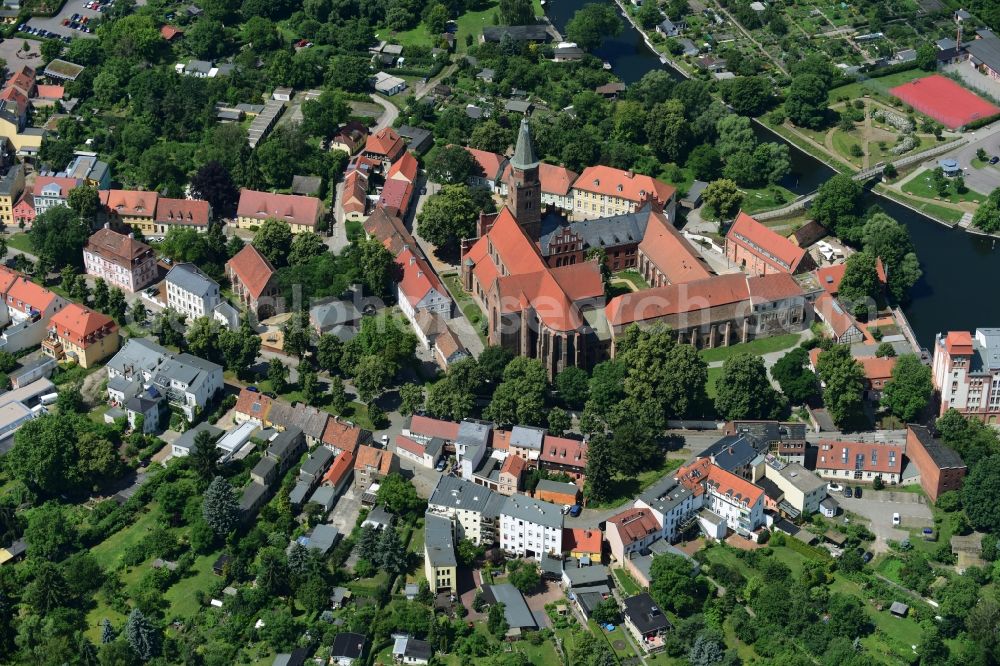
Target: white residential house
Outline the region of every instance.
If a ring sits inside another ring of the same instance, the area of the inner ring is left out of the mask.
[[[430,345],[417,321],[418,313],[437,314],[446,320],[451,318],[452,300],[427,261],[408,247],[404,247],[395,260],[402,270],[402,278],[397,285],[397,301],[400,308],[426,347]]]
[[[442,474],[428,502],[428,511],[440,515],[455,519],[457,538],[468,539],[477,545],[495,543],[497,536],[497,525],[501,508],[505,502],[505,497],[473,482]]]
[[[166,276],[167,290],[167,306],[191,319],[205,316],[212,317],[214,309],[221,301],[219,285],[193,264],[187,263],[183,263],[173,266]]]
[[[563,513],[560,507],[553,503],[540,501],[521,495],[512,495],[506,499],[500,511],[500,545],[504,551],[518,557],[530,557],[540,560],[544,554],[561,553],[562,543]]]

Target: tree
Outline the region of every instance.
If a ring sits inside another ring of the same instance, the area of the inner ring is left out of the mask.
[[[844,273],[838,291],[838,298],[853,312],[856,317],[867,317],[869,313],[877,311],[877,302],[881,293],[881,284],[878,274],[875,257],[866,251],[857,253],[848,257]]]
[[[228,169],[217,160],[210,160],[201,166],[192,178],[191,183],[192,194],[196,197],[209,202],[213,212],[216,216],[229,217],[235,213],[239,197],[239,191]]]
[[[80,389],[80,384],[74,384],[65,385],[58,390],[56,405],[60,414],[65,415],[76,413],[82,413],[88,410],[84,402]]]
[[[966,478],[962,490],[962,503],[969,521],[975,529],[987,531],[994,529],[1000,519],[1000,455],[994,454],[982,459],[975,464]]]
[[[440,248],[444,247],[455,249],[460,239],[472,237],[475,232],[475,225],[478,209],[467,187],[460,185],[446,185],[437,193],[427,199],[423,208],[418,215],[418,231],[420,236]]]
[[[221,330],[219,334],[219,343],[223,364],[227,370],[234,372],[241,378],[245,377],[250,367],[255,363],[261,347],[261,339],[252,328],[248,317],[243,317],[238,329],[234,330],[226,329]]]
[[[575,409],[582,408],[589,397],[589,378],[585,370],[575,366],[569,366],[556,375],[555,384],[560,398],[567,407]]]
[[[315,406],[318,401],[320,394],[317,375],[313,368],[307,364],[300,363],[298,370],[299,377],[298,384],[303,397],[303,401],[308,405]]]
[[[784,407],[780,394],[772,387],[762,357],[741,353],[732,356],[724,362],[721,375],[716,379],[716,408],[720,416],[727,421],[741,419],[777,419]]]
[[[61,505],[55,502],[50,501],[38,507],[28,515],[27,523],[24,533],[25,540],[31,544],[32,556],[57,561],[68,555],[75,545],[77,538],[75,525],[70,521]]]
[[[378,564],[392,575],[398,575],[404,572],[407,566],[407,555],[404,547],[394,526],[383,528],[378,540]]]
[[[586,480],[587,496],[593,500],[600,502],[609,500],[612,496],[615,471],[614,458],[611,446],[611,442],[607,435],[599,433],[592,436],[588,444],[587,455]]]
[[[178,312],[168,307],[155,315],[150,329],[151,333],[158,338],[160,344],[167,346],[182,347],[185,343],[183,319]]]
[[[349,400],[346,392],[344,383],[342,377],[336,376],[331,378],[329,397],[329,405],[336,413],[341,414],[345,411],[349,403]]]
[[[572,418],[570,414],[563,409],[557,407],[553,407],[548,411],[547,422],[548,428],[550,433],[557,436],[565,434],[572,426]]]
[[[538,360],[525,357],[517,357],[509,363],[504,371],[503,381],[497,388],[489,405],[483,412],[484,418],[491,419],[499,425],[511,426],[516,424],[535,425],[543,423],[545,398],[548,383],[545,369]]]
[[[806,73],[798,75],[793,78],[785,99],[785,111],[790,120],[797,125],[817,130],[825,124],[829,85],[818,76]]]
[[[402,386],[399,391],[401,402],[399,409],[401,415],[405,416],[409,416],[424,408],[424,393],[423,389],[420,385],[408,383]]]
[[[847,227],[857,223],[857,215],[861,200],[862,192],[862,187],[847,175],[837,174],[821,185],[810,207],[810,213],[816,221],[825,226],[838,235]]]
[[[389,294],[394,284],[401,280],[401,271],[392,253],[376,237],[359,239],[354,244],[358,252],[358,261],[361,271],[362,284],[373,295],[384,298]]]
[[[487,629],[495,636],[500,637],[504,636],[509,628],[504,612],[505,608],[503,603],[497,602],[490,606],[487,619]]]
[[[972,224],[986,233],[994,233],[1000,229],[1000,187],[991,193],[984,202],[980,204],[973,216]]]
[[[692,576],[692,565],[686,558],[672,554],[654,555],[650,570],[651,580],[649,592],[661,607],[673,611],[684,618],[699,609],[707,596],[708,585],[702,576]]]
[[[766,112],[773,98],[772,94],[773,86],[764,76],[740,76],[721,82],[720,89],[724,101],[731,106],[734,111],[742,116],[758,117]]]
[[[691,169],[695,178],[705,181],[711,181],[719,176],[721,168],[721,160],[718,151],[712,146],[708,144],[700,144],[693,149],[688,156],[686,166]]]
[[[666,161],[682,162],[692,138],[690,124],[684,114],[685,106],[678,100],[669,100],[653,107],[648,116],[645,129],[649,146],[661,160]],[[611,7],[605,7],[610,11]]]
[[[423,15],[423,21],[428,30],[431,35],[440,35],[446,30],[447,24],[450,17],[447,8],[440,3],[435,2],[427,5]]]
[[[934,71],[937,67],[937,50],[933,44],[927,43],[918,47],[916,53],[916,64],[921,70],[928,71]]]
[[[319,337],[317,343],[316,360],[319,368],[325,370],[333,375],[341,372],[341,359],[343,352],[343,343],[336,335],[330,334],[324,334]]]
[[[531,0],[500,0],[498,10],[499,24],[508,26],[525,25],[534,24],[535,20],[534,11]]]
[[[601,44],[605,38],[618,36],[623,29],[622,21],[616,12],[608,5],[590,3],[575,12],[572,18],[566,23],[565,32],[567,40],[574,42],[581,48],[587,50],[592,50]]]
[[[217,536],[224,536],[234,529],[239,519],[239,504],[234,491],[229,482],[221,476],[216,476],[208,487],[203,497],[202,515],[206,522]]]
[[[146,314],[145,307],[141,300],[136,299],[133,303],[129,313],[132,320],[139,325],[146,321]]]
[[[286,393],[288,388],[287,380],[289,373],[287,366],[277,357],[273,357],[268,361],[267,373],[267,377],[274,392],[280,394]]]
[[[743,195],[734,181],[726,179],[711,181],[704,191],[702,197],[704,203],[716,219],[730,219],[734,217],[743,203]]]
[[[724,646],[718,638],[707,632],[702,631],[698,634],[687,655],[688,663],[692,666],[711,666],[722,663],[725,650]]]
[[[430,181],[443,184],[465,184],[477,169],[477,164],[471,153],[462,146],[450,145],[439,149],[427,162],[427,176]]]
[[[92,223],[96,216],[100,202],[100,198],[99,193],[96,187],[85,185],[80,185],[70,190],[67,196],[67,204],[80,218],[88,223]]]
[[[101,643],[106,644],[114,642],[117,637],[117,633],[114,628],[109,619],[105,617],[101,622]]]
[[[354,372],[354,385],[358,392],[358,397],[364,402],[369,403],[380,395],[388,387],[396,372],[396,365],[389,359],[376,355],[366,355],[359,360]]]
[[[254,247],[276,267],[286,266],[292,243],[292,235],[289,223],[269,217],[260,227],[255,234],[252,243]]]
[[[643,29],[648,30],[653,28],[662,21],[663,16],[656,3],[651,2],[642,4],[636,14],[636,18]]]
[[[266,547],[260,551],[256,568],[256,581],[259,588],[266,594],[270,596],[277,596],[285,594],[288,588],[288,579],[289,575],[287,558],[282,550],[272,547]]]
[[[723,160],[728,160],[733,156],[739,153],[752,153],[757,144],[756,138],[753,131],[750,119],[739,115],[729,114],[717,121],[715,129],[717,133],[716,148]]]
[[[865,250],[882,261],[888,274],[888,288],[897,301],[904,301],[909,290],[919,279],[922,275],[912,242],[906,227],[882,212],[877,212],[869,216],[862,228],[861,242]]]
[[[863,367],[851,355],[848,345],[837,345],[819,355],[817,366],[817,374],[826,386],[823,395],[824,403],[835,423],[843,428],[848,426],[857,425],[863,418],[863,398],[865,377]]]
[[[930,368],[922,363],[915,354],[905,354],[897,359],[892,371],[892,375],[883,392],[881,404],[898,418],[907,423],[915,420],[929,403],[933,392]]]
[[[28,235],[33,252],[51,266],[71,266],[82,269],[82,250],[90,235],[89,224],[81,219],[80,215],[73,210],[64,206],[55,206],[38,215],[34,221]]]
[[[809,359],[806,350],[801,347],[797,347],[790,352],[781,357],[771,369],[771,375],[778,383],[789,402],[796,405],[809,403],[819,396],[819,385],[816,375],[808,366]]]
[[[302,104],[303,128],[309,135],[325,139],[333,136],[347,118],[350,112],[349,106],[340,91],[327,90],[322,92],[318,98],[309,100]]]
[[[117,287],[112,287],[109,293],[107,308],[107,314],[113,318],[118,324],[122,325],[126,324],[127,304],[124,294],[121,289]]]
[[[160,632],[144,614],[140,609],[134,608],[128,616],[123,632],[127,642],[138,657],[143,661],[148,661],[159,653],[161,639]]]
[[[498,153],[505,152],[512,142],[512,132],[491,119],[475,125],[469,137],[469,146],[481,150]]]
[[[537,588],[541,580],[540,573],[537,565],[533,562],[522,560],[517,560],[517,564],[509,573],[509,582],[520,591],[525,594],[529,593]]]
[[[427,503],[419,497],[412,483],[395,472],[386,476],[380,483],[377,495],[378,502],[383,505],[391,512],[398,515],[416,514],[424,509]]]

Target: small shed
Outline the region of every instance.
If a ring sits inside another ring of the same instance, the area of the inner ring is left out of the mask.
[[[839,548],[842,548],[848,537],[843,533],[832,530],[827,530],[824,534],[824,539]]]
[[[943,171],[945,176],[952,177],[959,175],[962,172],[956,159],[948,158],[939,160],[939,166]]]
[[[679,200],[681,205],[690,209],[697,208],[701,204],[704,191],[708,185],[706,181],[695,180],[688,189],[687,194]]]
[[[907,617],[909,610],[908,605],[897,601],[893,602],[890,608],[890,612],[893,616],[901,618]]]
[[[810,532],[806,530],[799,530],[793,537],[807,545],[812,545],[818,541],[818,537]]]

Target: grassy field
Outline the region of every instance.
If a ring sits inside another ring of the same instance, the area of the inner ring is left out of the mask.
[[[890,96],[889,89],[911,81],[929,76],[930,73],[918,69],[898,72],[882,77],[868,79],[862,82],[853,83],[829,90],[829,99],[831,103],[843,98],[854,99],[864,95],[875,93],[886,97]]]
[[[481,323],[485,321],[483,312],[470,295],[463,290],[459,278],[457,274],[448,274],[441,276],[447,289],[466,317],[472,325],[482,341],[484,345],[488,345],[487,336],[482,332]]]
[[[117,532],[104,541],[90,549],[91,554],[102,568],[113,569],[118,565],[120,558],[125,549],[141,541],[152,529],[159,522],[154,503],[149,506],[147,511],[132,525]]]
[[[707,369],[708,377],[706,385],[706,392],[708,397],[713,400],[717,397],[716,382],[718,378],[722,375],[723,369],[720,365],[719,367],[711,367]]]
[[[170,604],[169,616],[189,617],[200,609],[196,596],[197,590],[206,591],[213,580],[214,575],[212,565],[218,557],[218,552],[198,557],[187,575],[166,591],[164,597]]]
[[[924,170],[903,185],[902,190],[907,193],[926,198],[935,199],[939,197],[943,200],[953,203],[980,201],[985,200],[986,195],[970,190],[960,194],[956,189],[954,180],[947,179],[948,187],[947,196],[941,197],[935,187],[931,170]]]
[[[464,13],[455,20],[457,26],[456,37],[456,51],[460,53],[467,51],[466,40],[468,35],[472,35],[473,40],[478,40],[484,26],[494,25],[493,17],[498,11],[499,3],[496,2],[481,10]],[[385,39],[406,46],[421,46],[432,47],[437,45],[435,38],[428,31],[427,26],[422,23],[409,30],[393,33],[387,29],[377,31],[376,36],[380,39]],[[539,0],[533,0],[534,7],[536,16],[542,16],[544,12]]]
[[[799,334],[792,333],[779,336],[764,338],[745,343],[737,344],[726,347],[718,347],[711,349],[703,349],[700,353],[702,359],[709,363],[726,359],[738,353],[746,353],[758,355],[780,351],[791,348],[799,343]]]
[[[957,224],[961,220],[963,213],[962,211],[909,197],[898,192],[887,188],[877,186],[876,188],[880,193],[885,194],[891,198],[906,204],[927,215],[951,225]]]
[[[749,214],[781,207],[796,198],[795,194],[789,190],[779,185],[772,185],[764,188],[753,188],[743,190],[744,195],[743,210]]]
[[[633,270],[629,270],[625,271],[621,271],[613,276],[630,283],[634,288],[634,290],[639,291],[651,288],[646,280],[637,272]]]
[[[627,478],[618,475],[612,483],[612,491],[609,499],[602,502],[588,501],[587,508],[609,508],[616,507],[630,500],[668,473],[678,468],[683,461],[664,457],[662,463],[657,467],[643,471],[636,478]]]
[[[7,243],[9,247],[27,253],[33,253],[33,251],[28,234],[24,232],[16,232],[7,237]]]
[[[838,129],[834,131],[832,138],[832,143],[840,158],[849,162],[857,168],[861,168],[863,161],[863,157],[858,157],[851,155],[851,150],[852,146],[858,146],[863,147],[864,143],[863,139],[857,131],[844,132],[843,130]]]
[[[622,568],[614,568],[613,570],[615,578],[617,579],[626,597],[627,596],[633,596],[642,592],[642,590],[629,572]]]

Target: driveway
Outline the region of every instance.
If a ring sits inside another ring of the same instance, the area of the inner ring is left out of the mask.
[[[352,483],[343,493],[338,499],[333,509],[329,515],[327,522],[337,528],[342,535],[346,536],[350,534],[355,525],[361,509],[360,497]]]
[[[370,94],[372,101],[383,107],[383,111],[370,131],[373,134],[386,127],[390,127],[394,125],[395,121],[399,114],[399,109],[394,104],[383,98],[375,94]]]
[[[866,488],[862,499],[844,497],[839,494],[834,495],[835,500],[846,510],[866,518],[870,521],[869,529],[877,536],[872,549],[876,553],[888,551],[888,540],[900,540],[910,537],[910,530],[933,526],[933,514],[923,495],[915,493],[888,490],[876,491]],[[902,529],[892,526],[892,513],[900,513]]]

